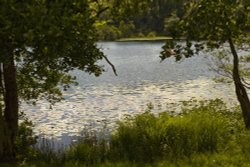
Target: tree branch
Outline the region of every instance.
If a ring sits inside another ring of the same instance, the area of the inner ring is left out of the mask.
[[[242,77],[241,79],[244,86],[245,87],[248,89],[250,89],[250,83],[249,83]]]
[[[3,82],[4,82],[3,79],[3,68],[2,70],[3,66],[2,62],[0,62],[0,92],[2,95],[4,101],[5,99],[5,90]]]
[[[116,76],[118,76],[116,70],[115,66],[111,63],[109,59],[104,55],[103,56],[103,57],[106,61],[112,68],[113,72]]]
[[[224,77],[231,79],[233,79],[233,74],[232,72],[227,70],[227,66],[226,68],[227,63],[222,60],[223,59],[218,58],[217,59],[213,59],[214,61],[215,66],[214,68],[211,64],[209,68],[211,68],[209,69]]]
[[[94,10],[96,13],[95,17],[97,17],[97,18],[104,12],[110,8],[109,6],[104,7],[104,5],[99,3],[99,1],[97,0],[93,0],[93,2],[97,4],[98,9]]]
[[[109,9],[109,7],[105,7],[103,8],[98,10],[96,16],[97,17],[98,17],[104,12]]]

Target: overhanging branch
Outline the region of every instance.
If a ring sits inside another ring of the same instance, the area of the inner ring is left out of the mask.
[[[249,83],[243,78],[241,78],[242,82],[245,88],[246,87],[248,89],[250,89],[250,83]]]
[[[112,68],[113,72],[116,76],[118,76],[116,70],[115,66],[111,63],[109,59],[104,55],[103,56],[103,57],[106,61]]]

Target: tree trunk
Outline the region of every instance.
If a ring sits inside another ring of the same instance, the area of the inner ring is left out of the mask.
[[[0,117],[0,162],[11,162],[15,161],[15,155],[13,149],[13,144],[11,142],[10,136],[10,132],[6,123],[5,119],[1,114]]]
[[[229,42],[231,51],[233,56],[233,77],[237,98],[240,104],[244,121],[246,129],[250,129],[250,103],[248,95],[246,90],[243,84],[242,83],[239,72],[239,59],[233,42],[231,38],[229,38]]]
[[[0,128],[1,132],[0,147],[0,161],[9,162],[15,161],[16,156],[15,153],[15,141],[18,128],[18,95],[17,91],[16,74],[16,70],[14,62],[14,58],[11,54],[8,59],[8,60],[3,63],[3,80],[4,94],[3,92],[4,100],[4,110],[0,117]]]

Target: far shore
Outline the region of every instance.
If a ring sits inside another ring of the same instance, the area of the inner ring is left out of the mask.
[[[136,37],[126,38],[122,38],[115,41],[120,42],[131,42],[136,41],[134,42],[138,41],[140,42],[141,41],[162,41],[174,39],[172,37],[160,36],[157,37]]]

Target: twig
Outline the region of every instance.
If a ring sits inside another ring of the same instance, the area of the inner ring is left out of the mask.
[[[97,17],[97,18],[104,12],[110,8],[109,6],[103,7],[103,4],[100,4],[98,0],[93,0],[94,3],[95,1],[96,5],[97,3],[98,9],[93,11],[97,12],[96,13],[95,17]]]
[[[247,87],[245,88],[250,89],[250,84],[243,78],[240,79],[242,80],[244,87]]]
[[[116,70],[115,66],[111,63],[109,59],[104,55],[103,56],[103,57],[106,61],[112,68],[113,71],[116,76],[118,76]]]
[[[3,77],[3,68],[2,70],[3,66],[3,64],[4,63],[0,62],[0,93],[2,94],[4,102],[5,100],[5,90],[3,82],[4,82]]]

